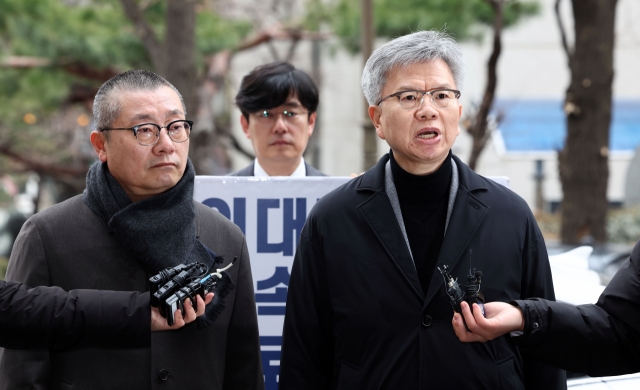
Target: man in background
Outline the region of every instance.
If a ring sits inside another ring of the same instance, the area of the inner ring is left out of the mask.
[[[314,128],[317,116],[316,111],[319,99],[317,87],[306,73],[285,62],[275,62],[257,67],[243,78],[240,89],[236,97],[236,103],[241,112],[240,122],[245,135],[251,140],[256,159],[248,166],[230,175],[235,176],[255,176],[259,177],[278,176],[302,177],[309,176],[325,176],[324,174],[305,162],[302,157]]]
[[[58,286],[66,290],[89,289],[144,292],[149,290],[149,277],[168,267],[183,263],[202,262],[210,268],[221,263],[220,269],[237,257],[236,263],[228,272],[235,286],[226,298],[226,308],[220,314],[210,305],[196,323],[177,332],[155,332],[151,334],[150,348],[115,350],[86,349],[62,352],[52,350],[38,351],[0,350],[0,389],[40,389],[47,388],[100,389],[149,389],[161,386],[167,389],[262,389],[263,383],[254,293],[246,242],[240,229],[216,211],[193,200],[195,170],[187,157],[192,122],[186,119],[186,110],[180,93],[166,80],[151,72],[135,70],[119,74],[102,85],[94,100],[94,120],[96,128],[89,138],[100,160],[90,168],[84,193],[47,209],[33,216],[26,222],[16,240],[8,266],[7,280],[19,281],[31,286]]]

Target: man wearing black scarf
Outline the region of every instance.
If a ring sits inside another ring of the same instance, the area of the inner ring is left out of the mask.
[[[156,332],[151,335],[150,348],[134,348],[122,350],[86,349],[62,352],[51,350],[32,352],[1,350],[0,355],[0,389],[35,388],[114,389],[190,388],[261,389],[263,383],[253,285],[246,242],[240,229],[216,211],[193,201],[194,169],[188,158],[189,137],[192,123],[186,119],[186,111],[180,93],[164,79],[148,71],[128,71],[109,80],[99,89],[94,102],[94,118],[97,131],[91,133],[91,142],[100,160],[90,168],[84,193],[37,214],[26,222],[14,245],[7,273],[7,280],[15,280],[31,286],[56,285],[66,289],[96,289],[145,292],[149,290],[148,279],[166,267],[195,262],[224,267],[237,256],[237,262],[228,272],[235,287],[226,297],[224,310],[219,315],[210,304],[204,315],[178,332]]]
[[[435,31],[423,31],[394,39],[372,53],[362,74],[362,88],[370,105],[369,114],[378,134],[392,149],[372,169],[321,198],[312,210],[302,231],[291,272],[284,324],[280,371],[280,390],[315,389],[565,389],[566,381],[564,371],[542,364],[519,350],[505,335],[484,344],[459,342],[451,326],[453,312],[442,275],[435,268],[443,263],[463,287],[471,266],[483,272],[481,288],[486,300],[506,302],[533,296],[555,299],[550,269],[543,238],[526,202],[508,189],[471,171],[451,150],[460,131],[462,75],[462,56],[459,46],[447,34]]]

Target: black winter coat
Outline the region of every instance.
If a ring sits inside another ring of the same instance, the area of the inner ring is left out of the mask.
[[[179,330],[151,333],[150,348],[110,349],[85,349],[61,352],[52,350],[30,351],[0,350],[0,390],[29,389],[167,389],[222,389],[255,390],[264,388],[255,301],[248,251],[244,237],[240,229],[217,211],[196,202],[196,235],[204,245],[230,260],[237,256],[237,263],[227,272],[236,286],[225,299],[225,308],[210,327],[201,329],[195,324],[190,324]],[[25,224],[15,242],[7,272],[7,280],[19,281],[31,286],[56,285],[66,290],[89,289],[145,292],[149,290],[149,269],[119,243],[95,213],[90,209],[79,195],[49,208],[31,217]]]
[[[17,282],[7,282],[0,280],[0,347],[15,349],[36,349],[40,348],[63,349],[92,347],[93,348],[136,348],[149,347],[150,339],[150,316],[149,293],[85,290],[73,290],[68,293],[59,287],[38,287],[32,288]]]
[[[313,208],[303,229],[292,269],[285,315],[280,374],[280,390],[349,389],[491,389],[566,389],[564,371],[524,358],[507,336],[485,343],[460,343],[451,325],[453,314],[441,275],[435,271],[428,291],[423,292],[407,246],[385,190],[385,165],[389,158],[387,154],[370,170],[323,197]],[[450,265],[453,276],[464,282],[469,268],[469,249],[473,250],[473,267],[484,272],[482,290],[488,301],[509,301],[534,295],[554,299],[552,279],[544,241],[527,204],[510,190],[478,175],[453,155],[459,174],[459,187],[437,263]]]
[[[592,376],[605,376],[626,374],[640,371],[640,241],[635,246],[630,257],[621,267],[604,291],[596,304],[575,306],[558,302],[552,302],[540,299],[515,301],[525,314],[525,332],[523,336],[513,338],[517,344],[530,355],[548,363],[571,371],[585,373]]]

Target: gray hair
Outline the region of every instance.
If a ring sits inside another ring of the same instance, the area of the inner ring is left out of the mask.
[[[110,79],[103,84],[98,91],[94,99],[93,112],[95,127],[98,130],[111,127],[111,124],[118,118],[121,113],[123,108],[118,98],[117,94],[127,91],[153,91],[164,86],[170,87],[177,94],[181,101],[184,113],[186,116],[186,108],[182,96],[176,88],[164,78],[152,72],[145,70],[129,70]]]
[[[456,41],[447,33],[438,31],[421,31],[399,37],[385,44],[373,52],[366,63],[362,73],[361,84],[365,97],[370,105],[375,105],[381,97],[382,90],[387,80],[388,73],[395,68],[417,63],[424,63],[437,59],[441,59],[449,66],[458,89],[462,90],[464,69],[462,53]]]

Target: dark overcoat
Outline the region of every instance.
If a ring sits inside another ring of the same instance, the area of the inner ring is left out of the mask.
[[[248,253],[244,237],[240,229],[216,211],[196,202],[196,236],[210,249],[229,260],[238,257],[237,263],[228,271],[236,286],[226,298],[226,308],[210,328],[198,329],[197,324],[191,324],[178,331],[154,332],[151,336],[151,348],[118,350],[90,349],[66,352],[46,350],[34,352],[6,350],[0,351],[0,389],[213,389],[262,389],[263,382],[255,301]],[[30,286],[55,285],[67,290],[78,289],[97,289],[147,292],[149,273],[144,264],[136,260],[109,232],[105,225],[84,202],[81,196],[77,196],[32,216],[25,224],[15,242],[8,268],[7,279],[21,281]]]
[[[0,347],[15,349],[40,349],[45,348],[60,349],[83,348],[87,347],[116,348],[148,347],[150,339],[150,298],[149,293],[89,290],[74,290],[67,292],[58,287],[41,286],[32,288],[18,282],[7,282],[0,279]]]
[[[254,176],[254,171],[255,159],[247,166],[235,172],[229,174],[228,176]],[[306,176],[326,176],[326,175],[312,166],[305,162]]]
[[[565,303],[540,300],[516,301],[525,315],[525,334],[513,340],[528,354],[548,363],[576,372],[584,373],[593,376],[605,376],[627,374],[640,372],[640,240],[635,246],[629,259],[625,261],[599,298],[596,304],[574,306]]]
[[[563,371],[524,358],[506,335],[488,343],[460,343],[452,328],[453,313],[440,273],[435,271],[428,291],[423,291],[409,251],[385,189],[385,165],[389,158],[386,154],[375,167],[323,197],[313,208],[302,232],[291,273],[284,324],[280,377],[280,389],[367,389],[510,389],[566,389],[566,379]],[[548,257],[542,236],[527,204],[510,190],[478,175],[453,155],[459,174],[459,185],[438,261],[451,267],[453,275],[464,285],[469,269],[469,251],[473,250],[472,266],[483,272],[482,291],[488,301],[509,301],[523,297],[543,297],[555,299]]]

